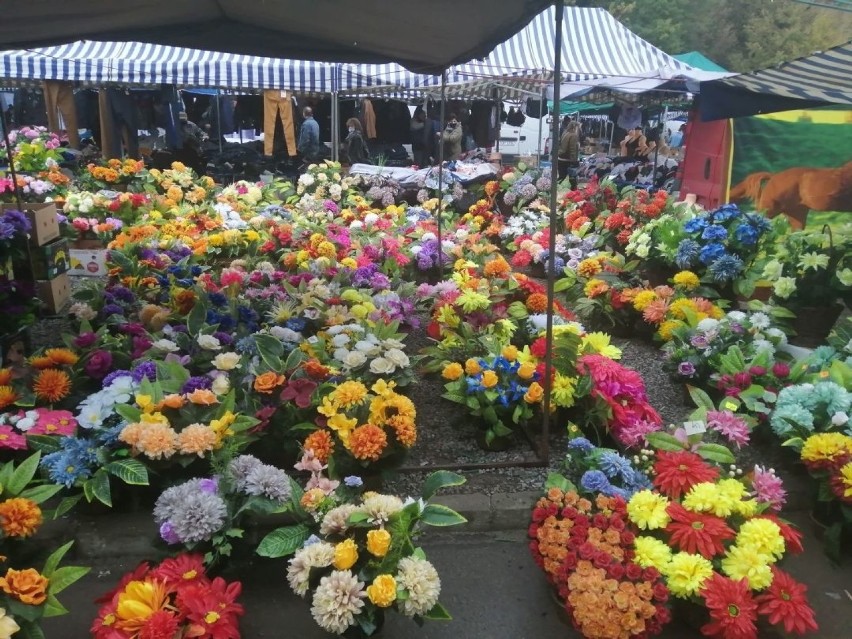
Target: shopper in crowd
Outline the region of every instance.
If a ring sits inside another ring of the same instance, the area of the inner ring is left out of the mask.
[[[646,139],[642,131],[641,126],[637,126],[627,132],[626,136],[620,143],[621,159],[626,160],[644,154],[646,147]]]
[[[415,110],[410,125],[410,135],[414,164],[420,167],[425,167],[429,162],[429,156],[427,150],[429,143],[429,138],[432,133],[432,124],[428,121],[425,110],[419,105]]]
[[[361,122],[356,118],[349,118],[346,123],[348,130],[348,134],[345,140],[345,150],[350,164],[362,163],[360,164],[370,164],[371,162],[367,145],[363,135]]]
[[[450,161],[457,160],[460,156],[462,152],[462,140],[463,132],[458,119],[455,114],[450,114],[444,131],[440,134],[440,138],[444,146],[445,161]]]
[[[575,121],[569,121],[560,139],[558,154],[558,179],[561,183],[568,176],[571,189],[573,190],[577,188],[577,174],[579,166],[579,123]]]
[[[200,154],[203,148],[203,144],[208,140],[208,135],[196,124],[189,120],[186,112],[179,112],[179,116],[181,139],[183,147],[192,149]]]
[[[313,112],[311,107],[305,107],[303,111],[303,116],[304,120],[301,126],[297,149],[304,159],[310,161],[317,159],[320,155],[320,138],[319,125],[313,117]]]
[[[678,131],[672,134],[669,146],[673,149],[680,149],[683,143],[683,140],[686,128],[686,124],[684,123],[679,127]]]

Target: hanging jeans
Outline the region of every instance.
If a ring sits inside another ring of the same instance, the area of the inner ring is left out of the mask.
[[[75,149],[79,149],[80,144],[78,128],[78,124],[72,85],[68,82],[52,81],[44,81],[43,86],[48,122],[48,129],[55,132],[61,130],[59,115],[61,114],[68,137],[70,146]]]
[[[99,91],[99,104],[100,110],[103,157],[109,159],[114,158],[119,159],[123,158],[122,145],[123,140],[127,158],[139,158],[138,137],[138,128],[136,123],[135,104],[129,92],[119,89],[109,88]]]
[[[264,126],[264,155],[272,156],[274,147],[275,121],[280,117],[285,137],[288,153],[291,157],[297,155],[297,149],[292,97],[289,91],[265,90],[263,94]]]

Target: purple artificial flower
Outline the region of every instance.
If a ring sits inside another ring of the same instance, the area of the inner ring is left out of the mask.
[[[706,336],[702,334],[695,334],[690,340],[690,344],[694,347],[698,349],[702,350],[708,347],[709,342]]]
[[[171,545],[181,543],[181,539],[175,532],[171,522],[166,521],[161,524],[159,531],[160,536],[166,543]]]
[[[131,372],[127,370],[117,370],[110,373],[104,377],[102,384],[102,388],[106,388],[113,383],[116,379],[120,377],[131,376]]]
[[[74,339],[73,343],[75,347],[82,349],[88,348],[92,346],[96,343],[97,339],[97,335],[92,331],[82,333]]]
[[[31,222],[27,216],[21,212],[16,210],[6,210],[3,215],[3,221],[16,227],[19,232],[24,233],[29,233],[32,228]]]
[[[156,381],[157,371],[155,362],[149,360],[140,363],[132,370],[132,377],[134,381],[138,383],[141,382],[143,378],[146,378],[150,381]]]
[[[113,360],[112,354],[108,351],[104,350],[96,350],[91,355],[84,367],[85,373],[90,377],[94,379],[100,379],[105,377],[109,372],[112,366]]]
[[[324,207],[326,211],[335,214],[339,213],[339,208],[337,204],[332,200],[324,200]]]
[[[787,493],[783,486],[783,481],[775,473],[773,469],[767,469],[757,464],[754,469],[752,484],[756,499],[759,503],[768,504],[771,509],[777,511],[781,510],[786,501]]]
[[[375,289],[384,290],[388,289],[390,286],[390,280],[385,274],[381,273],[375,273],[370,280],[370,286]]]
[[[152,346],[152,342],[147,336],[135,336],[132,338],[133,350],[131,355],[132,359],[137,359],[143,356]]]
[[[139,323],[129,322],[121,325],[118,328],[119,331],[129,335],[140,336],[144,336],[146,333],[144,326]]]
[[[351,487],[359,487],[363,485],[363,482],[361,478],[353,475],[354,476],[348,476],[344,478],[344,482],[346,486]]]
[[[122,308],[116,304],[106,304],[101,310],[102,315],[106,316],[115,315],[123,315],[124,312]]]
[[[225,345],[229,345],[233,343],[233,338],[230,334],[220,331],[218,331],[212,334],[219,340],[221,344]]]
[[[175,353],[168,353],[163,360],[167,363],[177,363],[183,366],[188,365],[191,361],[191,357],[188,355],[179,355]]]
[[[218,489],[218,482],[216,478],[206,478],[199,481],[199,489],[203,492],[211,494],[217,493]]]
[[[119,286],[114,286],[111,290],[116,299],[127,303],[131,303],[135,300],[135,296],[133,292],[129,289],[123,286],[117,285]]]
[[[181,392],[183,394],[189,394],[195,391],[195,390],[204,389],[208,390],[212,388],[213,379],[205,376],[195,376],[189,378],[182,387]]]
[[[685,361],[678,364],[678,373],[682,376],[687,377],[691,377],[695,375],[696,370],[694,365],[691,362]]]

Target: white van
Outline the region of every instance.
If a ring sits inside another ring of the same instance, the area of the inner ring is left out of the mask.
[[[540,153],[545,154],[549,153],[551,136],[552,116],[547,115],[542,119],[531,117],[527,115],[522,126],[513,126],[504,122],[501,127],[499,146],[499,152],[504,156],[535,156]]]

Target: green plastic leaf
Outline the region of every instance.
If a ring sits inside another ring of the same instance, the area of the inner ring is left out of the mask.
[[[26,459],[16,468],[4,486],[4,491],[14,496],[22,492],[33,478],[38,468],[38,465],[42,454],[38,452]]]
[[[576,489],[575,488],[574,484],[564,476],[558,473],[549,473],[545,483],[545,489],[557,488],[563,492],[569,492]]]
[[[655,432],[646,435],[646,440],[651,447],[658,450],[662,450],[672,452],[684,451],[684,446],[682,442],[669,433],[661,432]]]
[[[106,471],[120,479],[125,483],[131,485],[148,485],[149,481],[148,470],[145,465],[135,459],[122,459],[111,462],[104,467]]]
[[[71,510],[83,498],[83,494],[76,494],[76,495],[65,497],[60,501],[53,513],[53,518],[57,519]]]
[[[27,442],[31,450],[38,451],[44,453],[56,452],[60,447],[60,438],[52,435],[27,435]]]
[[[45,636],[40,626],[37,621],[31,621],[25,620],[19,617],[17,621],[20,627],[20,631],[15,634],[15,639],[41,639],[45,639]],[[24,607],[32,609],[35,607],[19,604]],[[12,612],[16,612],[13,609]]]
[[[283,527],[270,532],[260,543],[256,551],[257,554],[263,557],[274,558],[289,556],[302,547],[305,541],[310,535],[310,528],[302,523],[298,525]]]
[[[257,334],[254,336],[260,357],[270,370],[277,371],[282,371],[282,364],[281,359],[283,355],[284,351],[281,341],[271,335],[263,334]]]
[[[91,569],[87,567],[67,566],[56,569],[50,578],[49,587],[49,594],[56,595],[86,575]]]
[[[67,614],[69,611],[51,594],[48,595],[44,604],[43,615],[46,618],[60,616]]]
[[[136,423],[140,421],[142,413],[140,409],[135,406],[124,404],[119,404],[114,407],[115,412],[118,414],[129,423]]]
[[[428,504],[424,509],[421,517],[421,521],[428,525],[440,527],[459,525],[467,522],[467,519],[455,511],[445,506],[438,504]]]
[[[64,487],[60,485],[42,485],[40,486],[36,486],[26,489],[20,493],[20,497],[29,499],[38,504],[40,504],[48,500],[61,490]]]
[[[93,476],[85,485],[91,484],[91,496],[107,506],[112,507],[110,483],[109,482],[109,475],[102,468],[93,475]]]
[[[75,542],[72,540],[55,550],[47,559],[41,574],[49,579],[50,579],[62,559]]]
[[[348,521],[349,525],[356,525],[362,523],[367,522],[370,517],[368,513],[364,512],[355,512],[349,516]]]
[[[196,302],[187,317],[187,327],[189,335],[196,337],[206,323],[207,310],[204,304]]]
[[[707,393],[700,389],[691,385],[687,385],[687,387],[689,394],[696,406],[710,410],[714,410],[715,406],[712,400]]]
[[[450,471],[443,470],[432,473],[425,480],[421,493],[424,500],[429,500],[441,489],[453,486],[459,486],[464,484],[467,480],[461,475]]]
[[[703,458],[721,464],[731,464],[736,461],[734,456],[729,449],[724,446],[717,444],[703,444],[698,448],[697,453]]]
[[[436,621],[445,620],[443,621],[452,620],[452,618],[448,611],[438,602],[435,606],[424,615],[424,618],[429,620]]]

